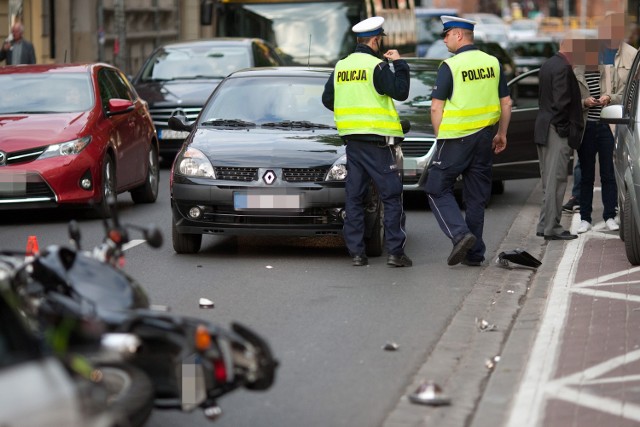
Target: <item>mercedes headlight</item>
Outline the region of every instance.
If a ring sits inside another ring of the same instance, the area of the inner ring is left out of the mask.
[[[179,173],[185,176],[194,177],[198,177],[216,179],[213,167],[207,157],[199,150],[189,147],[185,152],[181,154],[177,164]]]
[[[66,142],[51,145],[37,158],[39,159],[54,158],[52,157],[74,155],[78,154],[89,144],[91,140],[91,136],[86,136],[81,138]]]
[[[334,163],[328,172],[326,176],[325,181],[342,181],[346,180],[347,172],[346,165],[347,157],[345,153]]]

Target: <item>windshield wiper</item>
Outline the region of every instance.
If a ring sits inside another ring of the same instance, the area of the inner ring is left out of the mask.
[[[255,127],[256,125],[255,123],[249,122],[239,119],[210,119],[202,123],[203,126],[216,126],[235,127],[242,128],[251,127]]]
[[[331,129],[334,127],[324,124],[318,123],[314,123],[307,121],[296,121],[287,120],[279,122],[268,122],[261,125],[263,127],[274,127],[297,128],[308,128]]]

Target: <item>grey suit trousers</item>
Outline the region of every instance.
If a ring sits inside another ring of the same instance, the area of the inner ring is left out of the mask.
[[[540,162],[540,168],[543,194],[543,198],[537,230],[538,233],[542,233],[546,236],[557,235],[562,233],[564,229],[560,223],[562,212],[562,208],[563,200],[567,185],[568,171],[568,163],[573,150],[568,144],[568,138],[563,138],[558,135],[553,125],[550,125],[547,141],[547,145],[538,145],[537,149]]]

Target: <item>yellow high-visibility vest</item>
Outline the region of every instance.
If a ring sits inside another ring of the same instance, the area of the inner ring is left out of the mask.
[[[373,76],[375,67],[380,63],[380,59],[365,53],[353,53],[337,63],[334,72],[334,119],[340,136],[355,134],[374,134],[384,136],[404,136],[396,109],[391,97],[379,94],[374,87]]]
[[[442,120],[438,132],[438,139],[447,139],[458,138],[475,133],[485,127],[493,125],[499,121],[501,110],[498,89],[500,74],[500,68],[498,59],[479,50],[472,50],[463,52],[445,60],[451,70],[453,78],[453,89],[451,99],[445,100]]]

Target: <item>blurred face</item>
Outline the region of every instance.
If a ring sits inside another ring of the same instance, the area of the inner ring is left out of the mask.
[[[15,24],[12,28],[11,30],[14,41],[18,41],[21,39],[22,35],[22,29],[19,24]]]
[[[614,48],[619,46],[622,41],[624,41],[626,32],[625,27],[626,22],[624,13],[616,13],[605,16],[598,26],[598,38],[611,44],[608,46]]]

